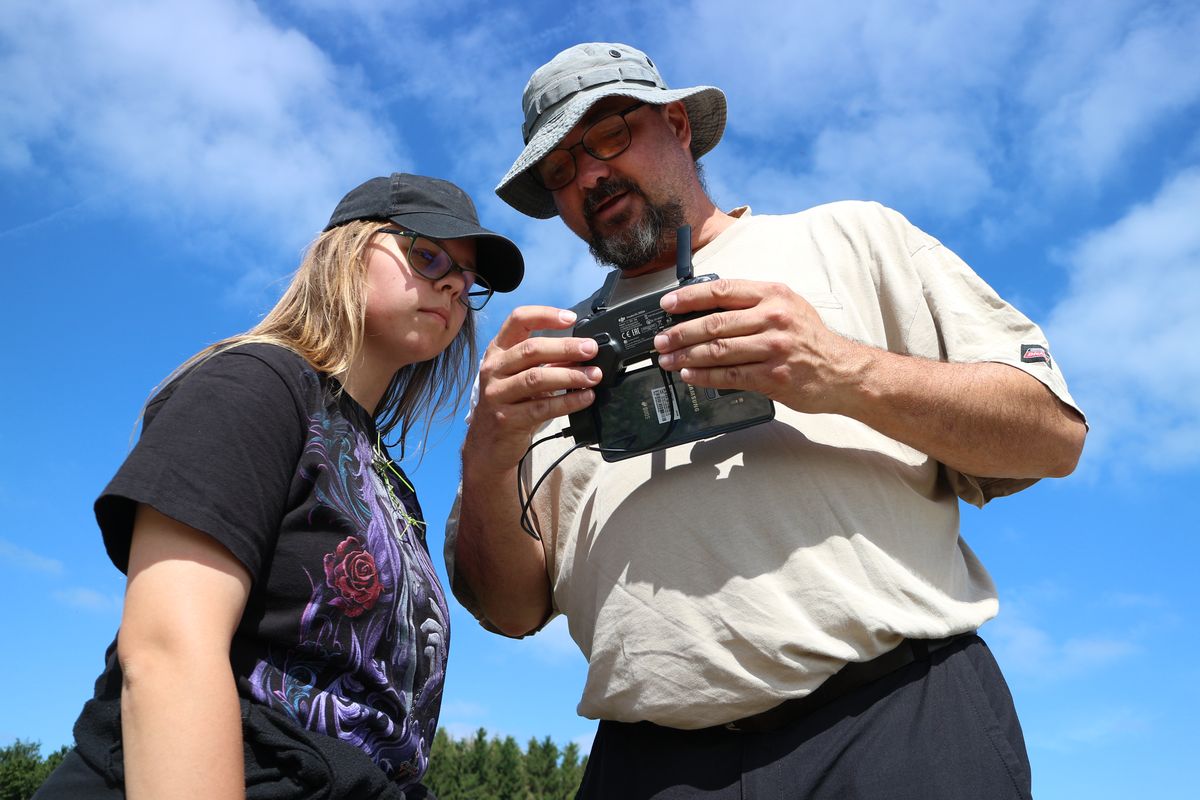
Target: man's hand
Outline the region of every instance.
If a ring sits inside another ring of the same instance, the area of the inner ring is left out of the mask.
[[[582,410],[594,401],[592,388],[602,378],[600,369],[594,366],[584,367],[579,364],[597,355],[597,345],[591,338],[533,337],[535,330],[564,330],[575,322],[574,312],[545,306],[523,306],[515,309],[502,325],[496,337],[487,347],[479,370],[479,395],[468,434],[468,445],[478,443],[486,452],[478,455],[487,459],[490,467],[503,469],[515,465],[524,453],[536,428],[548,420]]]
[[[850,417],[963,473],[990,478],[1036,478],[1067,475],[1076,467],[1087,429],[1079,413],[1062,402],[1037,379],[1015,367],[993,362],[950,363],[900,355],[846,339],[828,328],[811,305],[784,285],[740,280],[719,280],[683,287],[662,297],[661,306],[672,315],[721,308],[719,312],[678,324],[655,337],[660,365],[694,386],[756,390],[796,410],[811,413],[834,413]]]
[[[499,632],[520,637],[543,623],[551,611],[550,588],[543,545],[529,536],[520,527],[521,511],[516,488],[517,467],[537,427],[548,420],[584,409],[595,400],[591,387],[600,381],[601,369],[579,364],[597,355],[597,343],[589,338],[531,336],[535,330],[566,330],[576,321],[574,312],[543,306],[525,306],[514,309],[486,350],[479,372],[479,395],[463,447],[462,489],[455,543],[455,584],[469,590],[481,612]]]
[[[685,287],[664,296],[660,304],[668,313],[677,314],[719,308],[723,310],[694,320],[679,323],[654,338],[662,368],[680,372],[683,381],[696,386],[757,391],[796,410],[813,413],[844,413],[845,393],[852,381],[851,373],[865,357],[859,345],[829,330],[811,304],[783,284],[724,279]]]

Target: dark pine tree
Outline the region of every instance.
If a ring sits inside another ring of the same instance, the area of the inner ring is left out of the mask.
[[[65,746],[47,756],[44,760],[40,752],[40,743],[23,741],[18,738],[13,744],[0,749],[0,800],[28,800],[51,772],[60,764],[68,751]]]

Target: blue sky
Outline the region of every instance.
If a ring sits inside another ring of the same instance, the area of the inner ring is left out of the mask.
[[[290,3],[7,0],[0,11],[0,259],[5,313],[5,458],[0,470],[0,567],[7,578],[0,744],[22,736],[52,747],[65,743],[119,621],[123,580],[104,555],[90,505],[128,450],[140,405],[157,381],[198,347],[253,324],[269,306],[341,194],[366,178],[399,170],[446,176],[473,193],[485,223],[512,236],[527,254],[528,276],[520,290],[489,305],[482,328],[489,337],[514,304],[569,303],[592,290],[602,273],[560,222],[524,219],[491,192],[519,150],[520,94],[529,73],[563,47],[585,40],[624,41],[648,51],[673,86],[712,84],[727,91],[731,118],[723,142],[704,161],[717,204],[783,213],[838,199],[875,199],[895,208],[957,252],[1004,296],[1041,323],[1093,430],[1077,473],[963,514],[963,532],[1001,587],[1001,616],[983,629],[1011,684],[1024,723],[1039,798],[1178,796],[1194,791],[1189,768],[1199,747],[1200,651],[1193,639],[1200,549],[1192,501],[1200,469],[1200,8],[1193,2],[869,2],[514,4],[298,0]],[[483,726],[497,734],[589,743],[595,724],[574,714],[585,665],[560,622],[519,643],[486,634],[456,605],[442,722],[456,736]],[[426,509],[437,562],[455,484],[462,423],[436,429],[423,463],[409,465]]]

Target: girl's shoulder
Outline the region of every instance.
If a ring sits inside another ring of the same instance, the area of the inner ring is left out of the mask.
[[[197,393],[211,396],[213,402],[220,402],[223,397],[251,392],[258,394],[281,396],[286,392],[301,408],[321,401],[327,378],[315,370],[302,355],[284,346],[267,343],[254,342],[239,344],[206,356],[178,371],[154,396],[146,406],[146,416],[151,416],[175,395]]]
[[[237,373],[251,378],[268,376],[273,373],[287,382],[307,377],[318,382],[321,376],[301,354],[285,346],[271,343],[251,342],[242,343],[220,351],[206,359],[196,369],[201,369],[207,365],[209,369],[222,373]]]

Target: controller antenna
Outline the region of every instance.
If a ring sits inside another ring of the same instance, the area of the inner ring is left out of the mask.
[[[693,271],[691,255],[691,226],[686,224],[677,227],[676,260],[676,270],[677,278],[680,284],[693,277]]]

